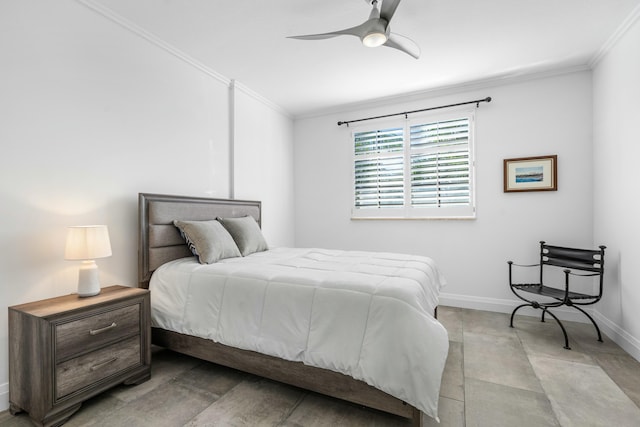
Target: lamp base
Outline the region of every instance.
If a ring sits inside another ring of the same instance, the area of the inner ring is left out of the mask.
[[[94,260],[88,260],[83,262],[79,270],[78,290],[77,294],[81,297],[88,297],[98,295],[101,290],[98,278],[98,268]]]

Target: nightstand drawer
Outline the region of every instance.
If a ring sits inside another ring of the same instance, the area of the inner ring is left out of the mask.
[[[140,304],[136,304],[97,314],[67,323],[56,325],[56,362],[62,361],[81,352],[91,351],[102,346],[107,343],[134,334],[138,334],[140,329]]]
[[[59,364],[55,367],[56,375],[56,387],[55,398],[59,399],[86,386],[94,384],[103,379],[129,368],[141,365],[140,336],[135,336],[128,339],[104,348],[67,361]]]

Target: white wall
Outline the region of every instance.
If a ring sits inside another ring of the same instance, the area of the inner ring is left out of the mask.
[[[636,264],[640,258],[640,228],[638,220],[640,205],[638,198],[638,162],[640,158],[640,139],[638,129],[640,118],[640,18],[636,9],[635,24],[631,25],[613,47],[596,66],[593,73],[594,101],[594,234],[596,241],[607,243],[608,253],[605,295],[598,307],[598,311],[607,328],[629,352],[640,358],[640,270]]]
[[[77,263],[63,260],[66,226],[96,223],[109,225],[113,256],[98,261],[103,286],[117,283],[135,286],[137,278],[137,192],[150,192],[226,198],[230,195],[229,81],[178,57],[151,40],[147,40],[89,8],[71,0],[48,1],[24,0],[0,3],[0,145],[0,269],[2,280],[0,291],[0,331],[0,410],[8,408],[8,355],[7,306],[75,292],[77,280]],[[280,245],[293,245],[292,187],[292,120],[268,104],[243,92],[235,112],[237,124],[256,123],[270,131],[257,138],[251,133],[236,132],[235,144],[239,147],[234,166],[242,178],[236,177],[236,198],[265,198],[264,230],[269,240]],[[248,167],[261,155],[260,172]],[[277,176],[264,179],[266,169],[278,170]]]
[[[510,312],[515,300],[508,287],[506,260],[511,259],[523,262],[536,260],[539,252],[539,241],[588,247],[592,245],[592,104],[590,71],[582,71],[560,75],[461,91],[456,93],[395,102],[380,106],[297,120],[294,126],[296,193],[296,245],[351,249],[393,251],[430,256],[436,260],[448,280],[442,299],[443,304]],[[337,120],[347,120],[491,97],[492,103],[480,105],[476,112],[476,160],[477,220],[349,220],[352,201],[351,167],[352,163],[351,128],[336,126]],[[552,154],[558,155],[558,192],[503,193],[503,159]]]

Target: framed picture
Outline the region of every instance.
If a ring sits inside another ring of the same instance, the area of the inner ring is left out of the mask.
[[[557,155],[504,159],[504,192],[546,191],[557,191]]]

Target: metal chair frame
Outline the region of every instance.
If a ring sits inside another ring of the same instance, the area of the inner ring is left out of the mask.
[[[599,250],[581,249],[547,245],[545,241],[540,241],[540,262],[536,264],[524,265],[516,264],[512,261],[508,261],[509,271],[509,284],[512,291],[517,297],[526,302],[513,309],[510,321],[510,327],[514,327],[513,322],[515,314],[520,308],[528,306],[542,310],[541,322],[545,322],[545,317],[547,313],[555,319],[563,333],[565,342],[564,349],[570,349],[567,331],[560,320],[548,309],[565,305],[576,309],[585,315],[595,327],[598,337],[598,341],[602,342],[602,337],[599,327],[593,318],[584,310],[578,306],[595,304],[601,299],[603,292],[604,266],[604,253],[607,246],[599,246]],[[597,295],[592,295],[570,291],[570,276],[599,276],[599,291]],[[539,267],[539,283],[533,283],[513,284],[513,266],[520,267]],[[544,274],[546,266],[551,266],[563,268],[565,280],[564,289],[549,286],[545,285]],[[554,301],[540,302],[532,298],[526,298],[515,290],[550,298]],[[571,270],[579,270],[581,273],[576,273]]]

